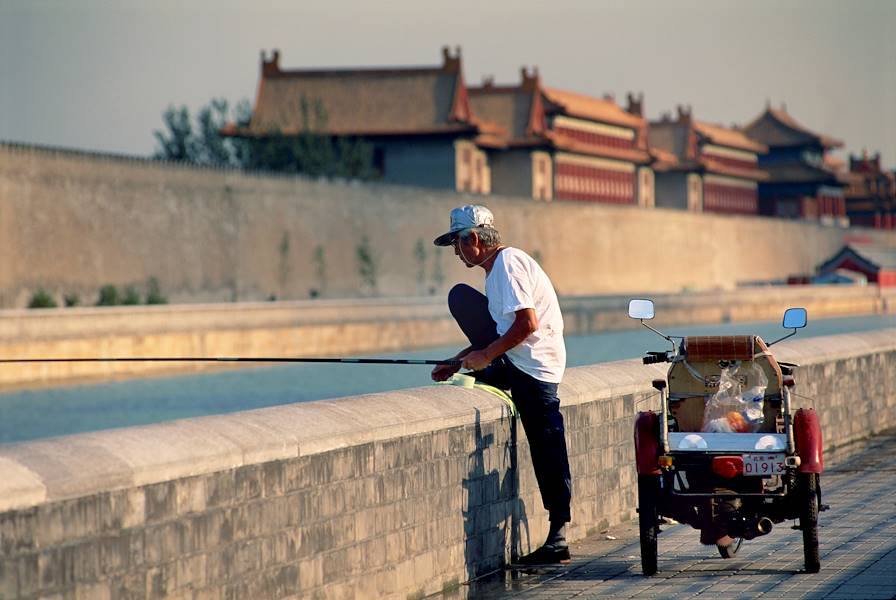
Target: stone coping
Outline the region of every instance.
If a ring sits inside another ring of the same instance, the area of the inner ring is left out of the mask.
[[[25,508],[44,503],[187,477],[269,461],[293,458],[375,441],[508,417],[506,405],[497,397],[485,391],[445,385],[436,385],[399,391],[317,401],[17,443],[0,445],[0,511]],[[566,406],[651,390],[651,380],[665,375],[667,365],[643,365],[638,358],[569,369],[559,392]],[[862,333],[789,340],[774,348],[779,360],[807,365],[872,353],[896,350],[896,328]]]

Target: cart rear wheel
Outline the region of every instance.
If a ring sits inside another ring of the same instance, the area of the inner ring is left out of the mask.
[[[638,475],[638,503],[640,534],[640,543],[642,570],[645,577],[657,573],[657,562],[658,546],[657,542],[658,524],[657,498],[659,491],[659,477],[651,475]]]
[[[802,531],[805,563],[805,569],[807,573],[817,573],[820,569],[820,563],[818,533],[818,474],[812,473],[798,474],[799,482],[799,488],[801,492],[800,527]]]
[[[743,538],[734,538],[734,541],[729,545],[725,546],[717,545],[718,550],[722,558],[733,558],[738,551],[743,541]]]

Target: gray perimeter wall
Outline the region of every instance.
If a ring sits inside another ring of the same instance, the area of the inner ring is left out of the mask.
[[[247,175],[237,171],[191,168],[151,161],[0,144],[0,307],[22,308],[41,286],[61,300],[64,294],[77,294],[86,306],[94,303],[102,285],[133,286],[145,294],[149,278],[156,277],[171,302],[238,301],[324,297],[443,295],[453,281],[482,282],[482,271],[465,268],[449,249],[436,249],[430,242],[447,228],[450,208],[472,202],[486,202],[493,210],[504,241],[539,257],[561,295],[605,294],[649,290],[653,293],[734,288],[738,282],[787,278],[792,273],[810,273],[851,238],[896,242],[896,232],[838,229],[805,222],[689,213],[670,209],[647,209],[572,202],[536,202],[528,198],[465,195],[452,192],[376,184],[321,182],[292,177]],[[358,252],[366,236],[373,276],[373,282],[362,279]]]
[[[535,484],[525,435],[499,398],[481,390],[437,385],[398,392],[308,403],[25,443],[0,446],[0,598],[144,598],[415,597],[444,589],[499,566],[512,552],[527,552],[542,541],[548,527]],[[656,406],[650,380],[664,374],[663,367],[627,361],[571,369],[560,389],[574,481],[572,540],[634,517],[636,476],[633,464],[632,424],[636,411]],[[775,348],[779,359],[804,364],[797,374],[797,404],[819,409],[826,448],[836,447],[896,425],[896,329],[786,342]]]

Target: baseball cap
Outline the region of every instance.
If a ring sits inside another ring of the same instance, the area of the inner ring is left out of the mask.
[[[494,227],[494,217],[491,211],[487,207],[480,205],[467,205],[452,209],[450,216],[450,228],[448,232],[436,238],[433,243],[438,246],[451,246],[459,233],[464,230],[476,227]]]

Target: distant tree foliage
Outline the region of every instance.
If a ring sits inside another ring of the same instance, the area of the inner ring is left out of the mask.
[[[194,124],[186,107],[169,106],[162,115],[165,129],[153,132],[158,144],[153,158],[203,165],[303,174],[311,176],[369,179],[376,177],[376,171],[373,167],[373,145],[363,139],[332,136],[314,133],[326,129],[327,115],[321,101],[310,102],[303,95],[299,106],[302,123],[301,132],[297,135],[282,135],[276,127],[270,127],[265,137],[225,137],[219,132],[229,121],[241,128],[248,126],[252,116],[249,102],[243,99],[232,110],[225,99],[215,99],[199,110]]]

